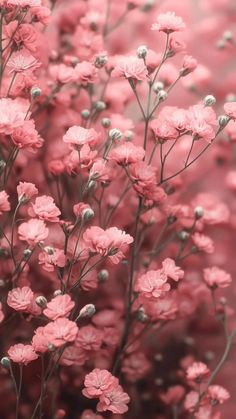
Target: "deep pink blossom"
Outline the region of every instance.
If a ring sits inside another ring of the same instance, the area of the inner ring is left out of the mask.
[[[60,295],[53,298],[48,304],[47,302],[47,306],[43,311],[44,315],[50,319],[55,320],[62,317],[69,317],[71,311],[75,305],[74,301],[72,301],[70,296],[67,294],[63,294],[65,295]]]
[[[5,212],[11,211],[10,210],[9,195],[3,190],[4,191],[0,191],[0,215],[1,215]]]
[[[21,312],[27,311],[31,304],[34,297],[34,293],[32,291],[28,286],[25,286],[21,288],[17,287],[18,288],[13,288],[13,290],[9,291],[7,299],[7,304],[15,310],[18,311],[23,311]]]
[[[141,275],[138,279],[137,286],[137,290],[140,294],[146,298],[155,299],[163,295],[168,291],[170,290],[170,286],[167,282],[167,276],[160,270],[150,270],[145,274]]]

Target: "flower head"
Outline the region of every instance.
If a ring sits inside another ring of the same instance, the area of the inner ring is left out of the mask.
[[[168,34],[173,32],[185,30],[185,24],[182,19],[182,18],[175,15],[175,12],[169,12],[171,11],[164,13],[157,16],[157,21],[151,26],[151,30],[155,30],[164,32]]]

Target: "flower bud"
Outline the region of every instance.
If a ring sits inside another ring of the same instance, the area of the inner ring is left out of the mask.
[[[95,314],[96,310],[95,306],[92,304],[88,304],[86,305],[81,309],[77,318],[77,320],[82,318],[89,317],[89,318],[93,316]]]
[[[45,308],[47,305],[47,299],[43,296],[38,296],[35,301],[38,306],[42,308]]]
[[[101,121],[101,123],[104,128],[108,128],[111,124],[111,122],[109,118],[103,118]]]
[[[82,113],[80,113],[82,118],[86,120],[88,120],[90,116],[90,111],[87,109],[85,109],[80,112]]]
[[[163,101],[167,99],[168,95],[168,94],[165,90],[161,90],[157,93],[157,97],[159,101]]]
[[[44,246],[44,251],[49,255],[53,255],[54,253],[54,248],[50,246],[46,246],[45,248]]]
[[[10,369],[11,365],[11,362],[9,358],[7,357],[3,357],[0,362],[1,362],[1,364],[4,368],[9,369]]]
[[[204,211],[202,207],[201,206],[197,206],[194,210],[194,214],[196,219],[199,219],[203,217],[204,213]]]
[[[146,57],[148,50],[146,46],[144,45],[140,45],[142,46],[139,46],[137,50],[137,54],[138,58],[142,58],[144,59]]]
[[[230,119],[228,116],[224,115],[220,115],[218,118],[218,122],[220,127],[223,128],[227,125]]]
[[[53,294],[54,296],[55,297],[61,295],[62,295],[62,291],[58,289],[59,290],[55,290]]]
[[[105,102],[101,101],[95,101],[93,105],[95,109],[99,112],[100,112],[106,109],[106,105]]]
[[[33,252],[29,249],[25,249],[23,252],[23,256],[25,260],[26,259],[30,257],[32,253]]]
[[[228,30],[224,32],[223,35],[223,40],[229,42],[231,42],[233,39],[233,35],[231,31],[229,30]]]
[[[158,362],[164,361],[163,360],[163,355],[160,353],[158,353],[154,355],[154,360]]]
[[[49,343],[48,344],[48,350],[51,352],[55,351],[56,348],[53,344]]]
[[[95,180],[91,180],[90,182],[89,180],[88,186],[88,190],[94,189],[95,188],[97,184]]]
[[[157,93],[162,90],[164,89],[164,84],[161,82],[155,82],[153,85],[153,90],[156,94]]]
[[[137,320],[141,322],[141,323],[145,323],[148,319],[148,317],[143,307],[140,307],[137,312]]]
[[[106,269],[102,269],[98,274],[98,281],[102,283],[107,281],[109,277],[109,273]]]
[[[129,141],[133,139],[134,135],[134,133],[130,130],[126,130],[124,134],[124,136],[128,141],[129,139]]]
[[[90,208],[86,208],[83,212],[82,210],[82,214],[81,214],[84,221],[88,221],[92,219],[94,216],[94,211]]]
[[[187,241],[189,238],[189,233],[187,231],[181,230],[183,231],[180,231],[178,235],[179,235],[179,239],[182,241]]]
[[[95,62],[95,66],[96,68],[100,68],[104,67],[107,63],[108,62],[108,58],[107,55],[99,55],[101,56],[97,56]]]
[[[35,86],[34,85],[31,89],[30,93],[33,100],[40,96],[41,94],[41,89],[39,87]]]
[[[223,39],[219,39],[221,40],[217,41],[216,46],[218,49],[224,49],[226,45],[225,41]]]
[[[114,128],[110,130],[109,133],[109,137],[112,141],[121,139],[122,138],[122,134],[121,131],[115,128]]]
[[[6,162],[5,161],[1,159],[0,162],[0,170],[5,168],[6,166]]]
[[[143,12],[147,12],[154,7],[155,3],[155,0],[147,0],[145,4],[143,5],[141,9]]]
[[[205,106],[208,107],[206,106],[211,106],[215,104],[216,102],[216,98],[212,95],[207,95],[204,99],[203,101]]]

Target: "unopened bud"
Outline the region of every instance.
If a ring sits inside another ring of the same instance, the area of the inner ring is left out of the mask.
[[[162,378],[156,378],[154,382],[156,384],[154,385],[161,386],[162,386],[164,382]]]
[[[77,320],[82,318],[89,317],[89,318],[93,316],[95,314],[96,310],[95,306],[92,304],[88,304],[86,305],[81,309],[77,318]]]
[[[0,170],[5,168],[6,166],[6,162],[5,161],[1,159],[0,162]]]
[[[130,130],[126,130],[124,134],[124,137],[128,140],[132,140],[134,136],[134,133]]]
[[[1,362],[1,364],[4,368],[9,369],[10,369],[11,365],[11,360],[7,357],[3,357],[0,362]]]
[[[157,97],[159,101],[163,101],[167,99],[168,95],[168,94],[165,90],[161,90],[157,93]]]
[[[225,306],[227,303],[227,299],[224,297],[220,297],[219,301],[221,305]]]
[[[105,102],[101,101],[95,101],[93,105],[95,109],[99,112],[101,112],[106,109],[106,105]]]
[[[103,118],[101,121],[101,123],[104,128],[108,128],[111,124],[111,120],[108,118]]]
[[[101,56],[97,56],[95,62],[95,66],[96,68],[100,68],[104,67],[107,63],[108,62],[108,58],[107,55],[99,55]]]
[[[54,253],[54,248],[50,246],[46,246],[45,248],[44,246],[44,251],[49,255],[53,255]]]
[[[194,338],[190,336],[186,336],[184,340],[185,344],[187,344],[188,346],[192,346],[196,343],[195,342]]]
[[[153,85],[153,90],[156,94],[157,93],[164,89],[164,84],[161,82],[155,82]]]
[[[89,180],[88,186],[88,190],[94,189],[95,188],[97,184],[95,180],[91,180],[90,182]]]
[[[141,9],[143,12],[147,12],[152,8],[153,8],[155,4],[155,0],[147,0],[145,4],[143,5]]]
[[[138,58],[142,58],[144,59],[146,57],[148,50],[146,46],[144,45],[140,45],[142,46],[139,46],[137,50],[137,54]]]
[[[218,118],[218,122],[221,128],[222,126],[222,128],[225,127],[227,125],[230,119],[228,116],[224,115],[220,115]]]
[[[88,208],[83,211],[82,212],[82,217],[84,221],[88,221],[92,219],[94,216],[94,211],[90,208]]]
[[[32,253],[33,252],[29,249],[25,249],[23,252],[23,256],[25,260],[26,259],[30,257]]]
[[[194,214],[196,219],[199,219],[203,217],[204,213],[204,211],[202,207],[201,206],[197,206],[194,210]]]
[[[180,231],[179,233],[179,237],[181,241],[187,241],[189,238],[189,234],[188,232],[183,230],[184,231]]]
[[[137,320],[143,323],[145,323],[148,319],[148,317],[143,307],[140,307],[137,312]]]
[[[38,296],[35,300],[36,303],[39,307],[44,308],[47,306],[47,299],[43,296]]]
[[[55,297],[61,295],[62,295],[62,291],[58,289],[59,290],[55,290],[53,294],[54,296]]]
[[[198,253],[199,250],[197,246],[192,246],[190,250],[192,254]]]
[[[167,219],[168,224],[172,224],[176,222],[177,218],[176,216],[172,215],[170,215]]]
[[[110,130],[109,133],[109,137],[112,141],[121,139],[122,138],[122,134],[121,131],[115,128],[114,128]]]
[[[160,353],[158,353],[154,355],[154,360],[158,362],[164,361],[163,360],[163,355]]]
[[[90,115],[90,111],[87,109],[85,109],[81,111],[81,117],[86,120],[89,119]]]
[[[215,104],[216,102],[216,98],[212,95],[207,95],[204,99],[203,101],[205,106],[208,107],[206,106],[211,106]]]
[[[30,92],[32,99],[35,99],[41,95],[41,89],[39,87],[35,86],[33,87],[32,87]]]
[[[106,269],[102,269],[98,274],[98,281],[102,283],[107,281],[109,277],[109,273]]]
[[[48,350],[51,352],[55,351],[56,348],[53,344],[49,343],[48,344]]]
[[[218,49],[224,49],[226,45],[225,41],[223,39],[219,39],[221,40],[217,41],[216,46]]]
[[[228,30],[224,32],[223,35],[223,40],[229,42],[231,42],[233,39],[233,35],[231,31],[229,30]]]

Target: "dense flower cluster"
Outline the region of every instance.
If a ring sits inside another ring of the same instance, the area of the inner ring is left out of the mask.
[[[236,339],[236,320],[233,306],[236,289],[234,284],[236,161],[236,105],[234,56],[236,44],[235,20],[236,10],[233,0],[174,1],[130,0],[0,0],[0,324],[1,332],[0,405],[1,419],[70,419],[140,418],[161,419],[208,419],[233,418],[235,414],[234,379],[234,360],[230,353]]]

